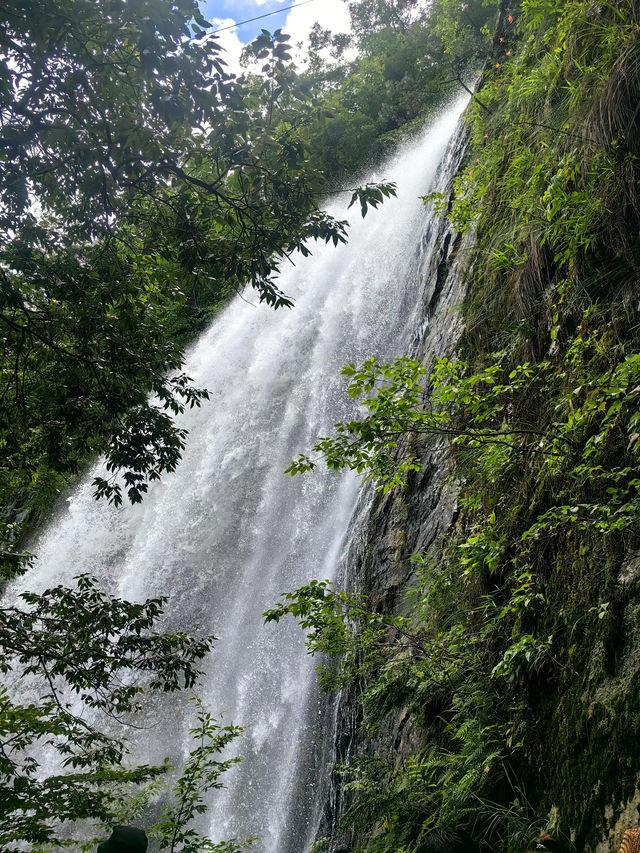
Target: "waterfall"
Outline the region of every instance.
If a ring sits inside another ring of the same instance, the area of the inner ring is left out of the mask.
[[[444,111],[425,132],[369,179],[395,180],[398,195],[362,221],[356,207],[346,213],[345,195],[334,198],[326,206],[334,216],[351,219],[349,243],[344,246],[314,246],[311,258],[298,257],[280,276],[279,286],[296,301],[291,311],[250,304],[252,291],[233,301],[188,352],[186,370],[197,386],[209,389],[210,400],[179,418],[190,435],[179,469],[152,486],[142,505],[114,508],[93,499],[91,480],[104,469],[99,462],[31,546],[38,559],[29,573],[14,584],[10,596],[25,588],[37,591],[85,572],[96,576],[111,594],[135,600],[162,595],[170,596],[166,627],[212,632],[218,639],[198,693],[215,716],[246,728],[232,748],[243,760],[227,773],[206,817],[206,828],[213,840],[258,836],[255,853],[302,853],[318,828],[327,776],[322,748],[323,726],[330,717],[315,685],[314,662],[306,655],[302,633],[293,623],[263,626],[261,612],[276,603],[280,594],[315,578],[335,578],[345,554],[347,533],[361,483],[354,474],[318,471],[292,479],[282,473],[296,453],[306,450],[339,419],[354,415],[339,368],[374,354],[384,359],[403,354],[410,348],[420,287],[418,251],[429,216],[418,197],[429,190],[466,99]],[[191,748],[185,696],[147,700],[131,749],[133,758],[150,762],[179,758]]]

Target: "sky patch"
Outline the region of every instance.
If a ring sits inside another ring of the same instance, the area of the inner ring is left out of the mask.
[[[273,12],[281,12],[260,20],[223,30],[220,34],[220,43],[227,53],[227,61],[232,70],[238,70],[240,53],[243,46],[253,40],[263,28],[271,32],[280,28],[291,35],[293,45],[301,44],[301,50],[296,52],[299,58],[305,54],[309,31],[315,22],[335,33],[349,31],[349,17],[347,3],[342,0],[314,0],[292,9],[285,9],[296,0],[202,0],[200,5],[203,16],[217,28],[226,27],[251,18]]]

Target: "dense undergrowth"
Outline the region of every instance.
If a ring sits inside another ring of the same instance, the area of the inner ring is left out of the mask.
[[[441,361],[429,378],[429,406],[416,390],[424,368],[412,361],[349,368],[352,395],[363,398],[369,410],[363,423],[346,424],[316,448],[333,468],[348,465],[376,477],[411,509],[411,471],[420,465],[420,444],[433,435],[451,435],[460,513],[451,537],[435,553],[413,555],[415,566],[400,616],[383,616],[361,599],[315,584],[286,599],[270,618],[293,612],[307,629],[312,647],[335,660],[323,677],[330,688],[356,682],[364,689],[364,729],[371,749],[343,770],[350,803],[341,821],[355,851],[414,851],[434,827],[465,829],[486,850],[525,851],[547,832],[551,849],[593,850],[637,791],[640,762],[640,579],[638,574],[640,411],[639,298],[640,10],[632,1],[525,0],[502,7],[491,59],[467,115],[472,141],[448,215],[459,230],[475,230],[464,306],[465,329],[455,363]],[[384,733],[398,716],[413,734],[411,754],[396,753]],[[302,456],[292,470],[311,468],[315,460]]]

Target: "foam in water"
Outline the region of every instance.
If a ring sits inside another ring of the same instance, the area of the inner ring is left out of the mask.
[[[210,390],[210,400],[179,419],[189,431],[188,444],[178,470],[152,486],[142,505],[113,508],[92,499],[91,479],[104,471],[101,463],[88,475],[53,522],[32,545],[38,563],[10,590],[12,598],[23,588],[39,591],[85,571],[98,577],[110,593],[131,599],[170,595],[166,625],[183,630],[203,629],[219,638],[199,693],[214,714],[247,729],[232,749],[244,759],[228,773],[208,815],[206,828],[214,840],[257,835],[256,853],[302,853],[318,826],[324,770],[317,742],[323,735],[323,703],[317,696],[313,661],[305,654],[302,632],[292,624],[263,626],[261,615],[282,593],[315,578],[336,577],[360,483],[353,474],[321,471],[294,479],[282,474],[292,458],[308,448],[337,421],[352,413],[339,372],[343,364],[373,355],[386,359],[404,353],[411,330],[412,305],[418,285],[416,257],[426,214],[418,195],[426,193],[467,99],[452,106],[417,140],[379,172],[379,178],[397,181],[397,195],[362,221],[355,208],[345,213],[347,194],[328,203],[329,212],[352,222],[347,246],[313,246],[313,255],[282,271],[279,286],[296,301],[294,309],[277,311],[236,298],[189,351],[186,369],[196,385]],[[190,749],[184,695],[149,702],[141,713],[146,729],[136,733],[131,755],[139,761],[161,761],[167,753],[178,759]]]

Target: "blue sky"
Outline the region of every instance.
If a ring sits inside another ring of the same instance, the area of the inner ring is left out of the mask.
[[[200,6],[204,17],[216,26],[224,26],[280,9],[282,13],[220,33],[221,44],[228,52],[227,60],[232,67],[236,64],[242,46],[252,40],[263,28],[273,31],[280,28],[291,34],[293,44],[302,43],[304,53],[304,44],[309,30],[315,21],[335,32],[345,32],[349,29],[347,3],[342,0],[312,0],[291,10],[283,11],[297,0],[201,0]]]
[[[239,21],[277,10],[293,4],[296,0],[264,0],[260,3],[255,0],[202,0],[200,6],[205,19],[231,19]],[[263,27],[272,31],[282,26],[286,23],[288,12],[282,12],[279,14],[270,16],[269,18],[239,27],[236,32],[242,42],[246,43],[256,36]],[[321,5],[323,0],[315,0],[310,5]]]

